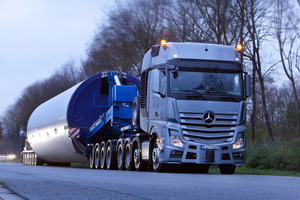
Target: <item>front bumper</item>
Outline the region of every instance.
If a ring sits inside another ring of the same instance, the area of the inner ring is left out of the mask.
[[[164,146],[164,149],[160,153],[160,163],[179,164],[184,163],[205,164],[216,165],[225,164],[229,164],[240,165],[244,164],[246,155],[246,149],[244,148],[236,149],[232,150],[232,145],[213,145],[219,149],[202,149],[203,144],[193,143],[187,142],[183,148],[171,146]]]

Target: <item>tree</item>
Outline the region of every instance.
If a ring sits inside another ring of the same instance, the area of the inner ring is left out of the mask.
[[[13,106],[10,106],[5,115],[3,119],[3,126],[7,137],[13,141],[11,149],[18,155],[19,153],[22,149],[20,143],[20,137],[21,127],[19,121],[18,110],[19,109]]]
[[[169,1],[165,0],[162,1],[158,0],[151,1],[135,0],[131,0],[123,4],[119,3],[118,6],[110,10],[107,24],[100,29],[87,52],[88,56],[87,60],[82,62],[83,71],[88,77],[99,72],[109,70],[116,70],[128,73],[137,76],[141,75],[142,60],[145,53],[149,50],[152,45],[157,44],[160,39],[168,32],[165,28],[166,26],[164,10]]]
[[[194,23],[193,19],[198,19],[199,22],[201,18],[201,17],[199,12],[195,6],[193,6],[193,3],[188,0],[177,0],[177,1],[170,5],[168,9],[166,9],[169,30],[173,30],[171,35],[170,33],[168,38],[165,38],[169,41],[192,42],[200,42],[204,40],[204,35],[203,30],[199,29],[197,25]]]
[[[0,141],[2,139],[3,135],[3,131],[2,118],[0,116]]]
[[[5,135],[12,144],[9,148],[17,153],[21,151],[24,144],[26,130],[28,121],[31,114],[35,109],[37,107],[41,104],[60,93],[71,87],[77,83],[82,80],[82,77],[77,69],[76,69],[72,60],[70,60],[63,65],[62,65],[61,69],[57,71],[49,78],[43,81],[39,81],[27,87],[23,92],[20,98],[12,105],[8,109],[3,118],[3,126]]]
[[[263,71],[263,66],[261,56],[261,51],[260,46],[261,48],[263,42],[268,35],[269,37],[269,27],[266,25],[270,23],[269,18],[270,12],[269,14],[270,2],[267,0],[262,1],[258,0],[249,0],[246,12],[246,26],[249,33],[249,38],[251,42],[248,45],[248,55],[246,55],[252,63],[253,67],[253,79],[255,83],[255,75],[257,74],[260,86],[262,101],[262,108],[265,121],[268,131],[270,137],[272,141],[275,141],[273,130],[270,122],[266,99],[265,90],[265,83],[264,81],[265,75]],[[251,122],[252,122],[252,126],[255,125],[255,121],[253,119],[253,112]],[[257,105],[254,101],[252,105]],[[256,98],[255,93],[253,98]],[[256,112],[254,109],[254,113]]]
[[[190,16],[193,22],[203,35],[204,39],[205,40],[212,43],[232,45],[231,44],[238,42],[238,38],[240,33],[241,27],[240,18],[238,16],[243,9],[237,12],[237,8],[236,4],[243,7],[243,4],[238,4],[240,3],[233,0],[189,0],[192,2],[192,6],[197,8],[198,14],[190,13]]]
[[[277,0],[275,21],[276,25],[276,35],[277,37],[281,62],[283,68],[286,76],[289,80],[291,84],[294,98],[296,104],[296,108],[298,112],[297,119],[297,130],[300,135],[300,103],[299,94],[296,87],[296,78],[300,71],[300,46],[299,48],[300,42],[299,27],[297,22],[300,20],[300,15],[293,11],[293,7],[289,1]]]

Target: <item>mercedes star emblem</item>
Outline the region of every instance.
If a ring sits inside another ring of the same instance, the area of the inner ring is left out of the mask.
[[[214,122],[215,120],[215,114],[213,112],[209,111],[208,111],[204,113],[203,117],[203,121],[208,124],[210,124]]]

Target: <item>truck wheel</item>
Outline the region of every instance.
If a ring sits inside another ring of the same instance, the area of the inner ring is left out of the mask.
[[[115,145],[110,139],[107,143],[106,156],[106,165],[107,169],[115,169],[117,168],[116,159],[116,155],[115,157],[116,152]]]
[[[236,166],[237,165],[226,164],[222,164],[224,165],[219,165],[219,169],[222,175],[223,174],[233,174],[235,170]]]
[[[30,153],[30,165],[33,165],[34,159],[34,154],[32,153]]]
[[[139,125],[140,123],[140,96],[135,96],[132,107],[132,124],[135,125]]]
[[[100,169],[100,144],[98,143],[96,143],[95,147],[95,152],[94,150],[95,153],[95,157],[94,155],[95,159],[95,167],[96,169]]]
[[[146,167],[146,163],[142,161],[140,147],[139,149],[139,145],[137,142],[134,144],[133,151],[133,158],[135,169],[138,171],[144,171]]]
[[[126,170],[133,170],[132,155],[131,151],[130,142],[127,142],[125,145],[124,154],[125,166]]]
[[[27,165],[27,153],[24,153],[23,156],[23,164],[26,165]]]
[[[22,162],[24,166],[25,164],[25,153],[23,153],[22,156]]]
[[[41,166],[44,164],[44,161],[40,158],[37,156],[37,160],[36,165]]]
[[[30,154],[26,153],[25,156],[25,165],[29,165],[29,156],[28,155]]]
[[[94,145],[91,145],[90,149],[89,158],[89,166],[92,170],[93,169],[95,168],[94,159]]]
[[[36,154],[34,153],[32,153],[32,165],[36,165]]]
[[[100,150],[100,167],[101,169],[105,169],[106,165],[105,167],[106,162],[105,158],[106,154],[106,143],[104,141],[101,143]]]
[[[160,163],[159,160],[160,154],[159,156],[159,151],[156,141],[154,143],[151,158],[152,156],[152,162],[153,170],[156,172],[162,172],[166,170],[166,164],[164,163]]]
[[[119,142],[117,148],[117,165],[119,170],[123,170],[124,168],[124,150],[123,152],[124,147],[122,142]]]

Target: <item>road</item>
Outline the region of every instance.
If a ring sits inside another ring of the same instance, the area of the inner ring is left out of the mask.
[[[300,178],[294,177],[261,176],[247,175],[239,175],[203,174],[181,173],[160,173],[111,170],[93,170],[86,168],[50,167],[51,166],[27,166],[17,163],[0,163],[0,182],[5,182],[8,187],[16,193],[25,199],[40,199],[75,199],[135,199],[139,200],[144,199],[164,199],[162,200],[171,199],[231,199],[270,199],[274,200],[279,199],[300,199]]]

